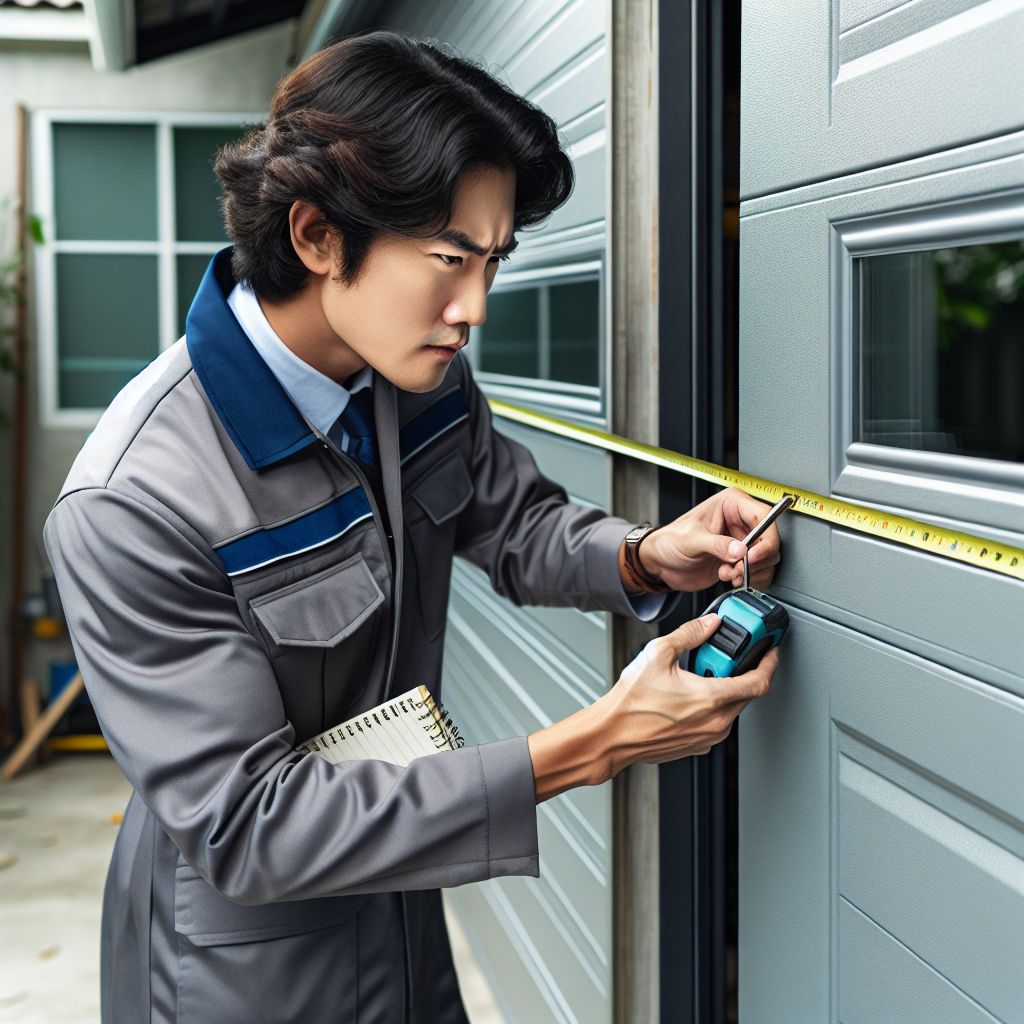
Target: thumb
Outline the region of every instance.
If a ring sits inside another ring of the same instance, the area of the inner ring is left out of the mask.
[[[712,636],[721,623],[720,617],[716,614],[709,614],[684,623],[671,633],[665,635],[667,646],[676,661],[685,652],[698,647]]]
[[[742,558],[746,549],[741,541],[726,535],[715,534],[709,531],[705,533],[699,538],[698,543],[703,552],[711,555],[723,563],[734,564]]]

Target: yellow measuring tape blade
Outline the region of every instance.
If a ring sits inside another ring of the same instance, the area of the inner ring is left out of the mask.
[[[673,452],[490,398],[489,403],[495,414],[538,429],[725,487],[734,486],[773,505],[785,494],[793,494],[797,499],[791,510],[849,529],[1024,581],[1024,549],[981,537],[956,531],[768,480]]]

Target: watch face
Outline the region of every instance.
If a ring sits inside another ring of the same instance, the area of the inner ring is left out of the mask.
[[[627,542],[636,542],[645,534],[649,527],[645,526],[637,526],[629,532],[625,538]]]

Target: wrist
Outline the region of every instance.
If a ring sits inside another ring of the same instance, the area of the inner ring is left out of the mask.
[[[574,714],[528,736],[528,746],[533,767],[537,804],[570,789],[604,783],[614,774],[610,755],[604,740],[609,734],[605,721],[604,703],[600,700]]]
[[[661,529],[657,527],[639,542],[636,549],[636,555],[639,565],[652,578],[661,581],[663,587],[662,574],[663,568],[658,558],[656,549],[658,542],[654,535]]]
[[[656,559],[650,559],[651,551],[650,536],[659,529],[646,522],[635,527],[627,534],[620,547],[619,556],[620,575],[627,590],[637,594],[645,593],[652,594],[665,593],[671,589],[658,573],[660,566]],[[645,557],[641,557],[641,548],[646,544]]]

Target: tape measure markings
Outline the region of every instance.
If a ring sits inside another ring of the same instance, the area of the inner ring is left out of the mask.
[[[1024,549],[975,535],[947,529],[751,475],[663,448],[650,445],[494,399],[488,399],[494,413],[516,422],[699,479],[720,486],[734,486],[773,504],[785,494],[793,494],[797,500],[791,510],[835,525],[1024,581]]]

